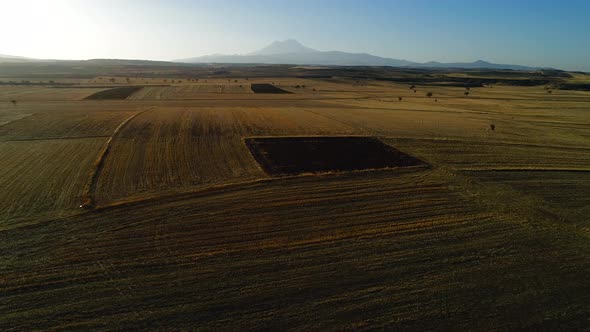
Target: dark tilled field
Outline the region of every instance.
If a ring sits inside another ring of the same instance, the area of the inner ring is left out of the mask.
[[[125,99],[134,93],[142,89],[142,87],[129,86],[125,87],[120,87],[102,91],[98,92],[87,97],[84,99]]]
[[[251,84],[251,90],[255,93],[268,93],[273,94],[290,93],[292,92],[290,92],[277,87],[271,84],[263,83],[259,84]]]
[[[399,151],[375,138],[369,137],[284,137],[280,138],[246,138],[246,143],[252,154],[264,170],[270,175],[292,175],[304,173],[315,173],[339,171],[345,171],[426,165],[423,161]]]

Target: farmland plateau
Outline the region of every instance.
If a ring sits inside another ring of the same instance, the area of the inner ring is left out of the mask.
[[[590,327],[590,92],[559,87],[590,82],[590,75],[544,72],[518,72],[523,83],[514,81],[514,71],[477,71],[378,69],[333,67],[241,66],[150,68],[126,65],[122,68],[93,68],[82,75],[74,69],[60,74],[24,72],[0,77],[0,330],[135,330],[139,329],[208,330],[272,329],[291,330],[439,329],[482,330],[582,330]],[[543,84],[525,84],[541,76]]]

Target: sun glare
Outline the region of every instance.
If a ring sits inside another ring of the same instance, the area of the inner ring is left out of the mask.
[[[84,58],[90,56],[94,50],[93,45],[98,37],[97,26],[89,15],[80,10],[80,4],[73,1],[62,0],[54,1],[3,1],[1,5],[5,13],[11,13],[3,16],[0,22],[0,29],[3,33],[3,53],[20,55],[39,58],[50,58],[69,59]]]

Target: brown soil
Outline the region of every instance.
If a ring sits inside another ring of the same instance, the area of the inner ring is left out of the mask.
[[[277,87],[271,84],[263,83],[259,83],[261,84],[251,84],[251,88],[254,93],[269,93],[273,94],[290,93],[292,92],[290,92]]]
[[[426,165],[423,161],[401,152],[377,139],[370,137],[283,137],[279,138],[246,138],[246,143],[252,154],[264,170],[270,175],[292,175],[304,173],[315,173],[339,171],[345,171]]]
[[[139,91],[142,87],[129,86],[125,87],[120,87],[102,91],[98,92],[87,97],[84,99],[125,99],[135,92]]]

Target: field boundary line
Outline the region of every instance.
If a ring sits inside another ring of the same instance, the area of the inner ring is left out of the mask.
[[[112,141],[125,126],[134,118],[150,110],[157,108],[157,106],[153,106],[130,116],[119,124],[105,144],[102,151],[94,164],[89,182],[85,188],[82,197],[82,203],[80,207],[87,209],[93,209],[95,206],[95,194],[98,178],[103,169],[106,158],[110,151]]]
[[[549,145],[529,143],[509,142],[481,141],[470,141],[459,137],[455,138],[435,138],[413,137],[387,136],[382,137],[388,139],[408,141],[426,141],[450,143],[456,143],[476,145],[505,146],[533,147],[536,148],[561,149],[577,150],[590,151],[590,148],[575,146],[553,145]]]
[[[157,203],[161,203],[169,201],[187,200],[202,195],[227,192],[229,190],[234,190],[249,186],[254,186],[273,182],[286,181],[290,181],[295,179],[319,177],[322,178],[347,177],[353,177],[360,176],[367,173],[384,173],[399,174],[416,173],[430,170],[432,167],[428,165],[417,165],[419,166],[397,167],[374,169],[369,169],[339,172],[325,172],[314,174],[308,173],[304,173],[296,175],[278,176],[272,177],[270,176],[248,180],[213,184],[207,186],[187,188],[173,192],[159,193],[120,200],[96,207],[93,211],[100,211],[109,210],[115,208],[126,207],[145,204],[150,202]]]
[[[547,167],[513,167],[491,168],[482,167],[480,168],[459,168],[455,171],[464,172],[525,172],[577,172],[590,172],[590,168],[563,168],[555,167],[557,168]]]
[[[0,126],[0,127],[4,127],[5,126],[19,121],[30,117],[35,115],[37,113],[32,113],[34,114],[30,114],[21,118],[13,120],[13,121],[8,122],[1,125]]]

